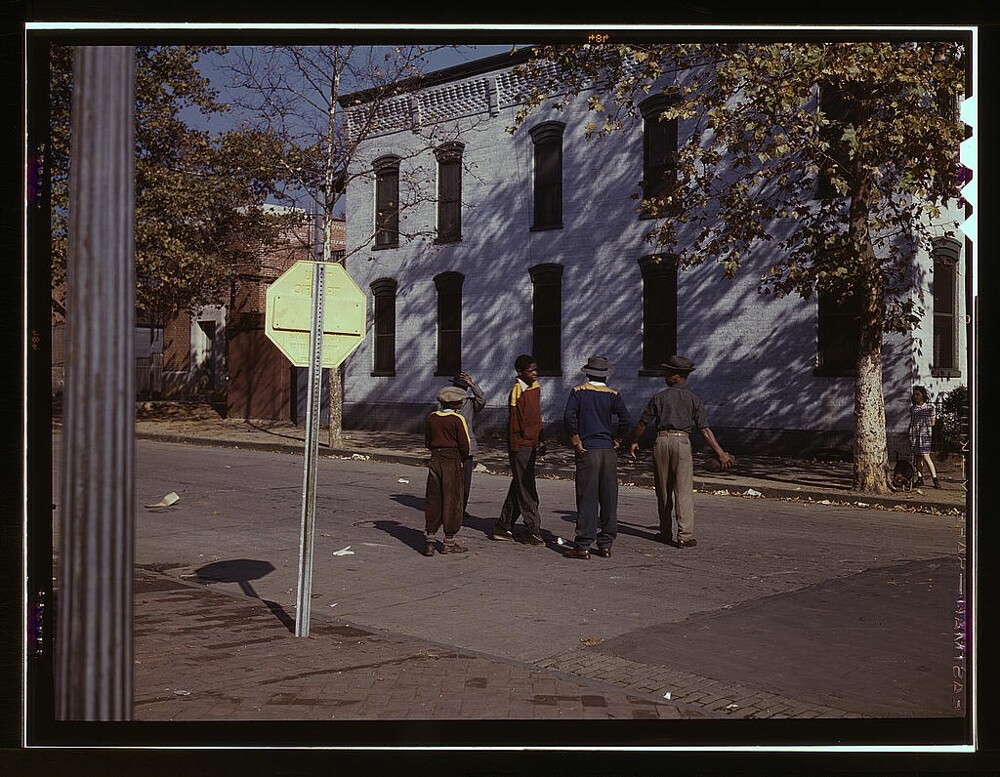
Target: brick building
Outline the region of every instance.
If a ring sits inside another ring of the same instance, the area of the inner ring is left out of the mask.
[[[314,258],[314,221],[307,218],[299,227],[286,231],[276,248],[258,250],[244,267],[231,287],[228,300],[190,312],[182,312],[165,321],[151,320],[136,321],[135,340],[137,398],[141,400],[199,400],[212,402],[220,412],[232,418],[296,421],[303,414],[300,387],[304,382],[301,369],[293,367],[264,334],[265,291],[272,282],[298,260]],[[57,312],[53,316],[53,396],[61,395],[64,377],[64,316]],[[334,253],[342,256],[346,232],[343,218],[332,222]]]
[[[713,262],[680,271],[669,259],[652,253],[644,237],[650,225],[637,214],[635,197],[659,147],[668,150],[685,128],[661,120],[654,100],[623,136],[586,141],[586,93],[562,108],[543,104],[517,132],[509,132],[519,105],[515,58],[503,54],[434,73],[416,90],[382,102],[353,162],[347,201],[347,270],[369,296],[369,337],[345,364],[345,427],[418,429],[446,378],[460,369],[475,375],[489,400],[479,422],[480,432],[503,429],[515,356],[532,352],[539,363],[544,419],[558,432],[567,392],[582,379],[579,369],[594,352],[608,356],[615,368],[610,382],[621,391],[633,415],[664,384],[654,368],[674,351],[692,358],[697,366],[690,383],[705,401],[711,422],[728,449],[799,453],[832,447],[850,450],[853,437],[853,347],[851,313],[826,300],[761,296],[756,286],[771,246],[762,246],[735,280],[726,282]],[[931,253],[912,256],[913,293],[925,307],[925,317],[910,335],[887,335],[884,345],[884,386],[890,447],[899,448],[906,426],[911,385],[923,382],[935,396],[967,382],[965,312],[966,244],[944,236]],[[366,94],[343,97],[349,124],[366,122]],[[423,181],[422,190],[407,188],[410,181]]]

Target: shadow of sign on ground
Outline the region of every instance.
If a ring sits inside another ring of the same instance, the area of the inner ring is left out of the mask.
[[[279,604],[261,598],[250,583],[264,577],[274,571],[275,567],[270,562],[248,559],[234,559],[210,563],[195,570],[196,582],[208,585],[216,582],[237,584],[244,595],[262,601],[290,631],[294,633],[295,621]]]

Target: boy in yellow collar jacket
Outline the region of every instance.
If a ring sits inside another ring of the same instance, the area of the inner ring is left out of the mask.
[[[456,542],[455,536],[461,528],[463,516],[464,486],[462,463],[470,452],[470,436],[466,421],[457,410],[465,398],[465,392],[453,385],[440,390],[437,397],[443,408],[428,415],[425,430],[425,445],[431,451],[425,497],[425,545],[423,555],[433,557],[436,543],[435,536],[440,529],[444,528],[444,542],[441,553],[462,553],[468,550]]]

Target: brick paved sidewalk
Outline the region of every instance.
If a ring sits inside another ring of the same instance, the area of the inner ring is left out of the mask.
[[[630,690],[573,673],[583,665],[578,661],[561,671],[558,658],[541,667],[477,654],[397,634],[378,633],[318,614],[312,616],[309,637],[295,637],[290,626],[263,601],[219,593],[140,568],[135,577],[135,721],[364,720],[686,719],[720,716],[719,712],[667,701],[647,688]]]

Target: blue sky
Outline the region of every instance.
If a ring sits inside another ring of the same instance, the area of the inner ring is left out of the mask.
[[[466,62],[491,56],[509,51],[513,45],[524,45],[511,43],[496,45],[461,45],[456,48],[445,48],[431,55],[429,63],[429,71],[442,69]],[[208,55],[199,59],[199,68],[204,75],[210,79],[214,88],[218,90],[222,101],[229,102],[229,75],[225,68],[225,56]],[[190,110],[183,113],[183,118],[194,126],[216,132],[221,132],[235,127],[239,122],[241,116],[235,108],[228,115],[205,118],[196,110]]]

